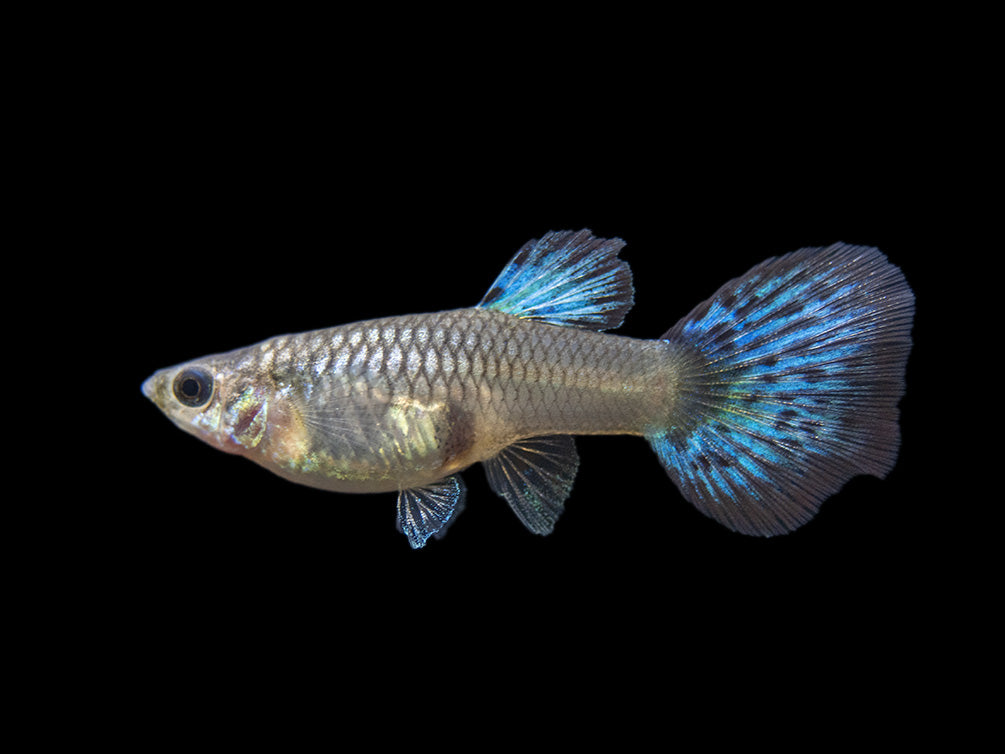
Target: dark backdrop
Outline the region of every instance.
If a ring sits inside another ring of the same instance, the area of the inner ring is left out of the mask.
[[[283,85],[224,87],[211,82],[143,105],[129,127],[132,156],[122,174],[122,225],[110,242],[131,254],[111,334],[126,333],[126,478],[86,520],[104,533],[92,557],[108,568],[110,589],[131,611],[137,635],[164,647],[161,669],[192,668],[210,657],[243,678],[260,662],[281,663],[283,657],[331,671],[345,661],[390,659],[406,669],[431,672],[449,658],[480,663],[507,652],[541,661],[577,647],[602,663],[670,666],[693,647],[722,656],[830,655],[852,638],[899,657],[896,638],[909,616],[923,614],[946,557],[931,537],[948,538],[945,500],[933,486],[928,424],[940,280],[934,277],[940,185],[929,181],[896,121],[864,117],[871,103],[720,101],[714,109],[655,107],[627,95],[611,102],[481,99],[470,108],[464,90],[393,92],[373,106]],[[223,455],[174,428],[140,393],[140,382],[157,368],[275,336],[378,316],[474,305],[519,245],[550,230],[586,228],[623,239],[635,276],[636,304],[619,333],[656,338],[721,284],[769,256],[836,241],[879,246],[903,270],[919,298],[914,341],[902,410],[903,448],[889,479],[857,478],[825,504],[817,518],[794,534],[767,540],[736,535],[700,515],[683,500],[641,438],[583,438],[577,443],[583,462],[565,514],[547,539],[531,535],[488,488],[481,468],[467,470],[468,506],[444,539],[415,552],[395,529],[394,495],[340,496],[286,483],[244,460]]]

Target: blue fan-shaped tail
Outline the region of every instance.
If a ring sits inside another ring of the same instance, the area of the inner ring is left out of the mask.
[[[894,465],[899,448],[898,403],[903,394],[915,299],[900,270],[875,248],[838,244],[825,248],[809,248],[763,262],[738,279],[729,282],[662,337],[673,344],[681,392],[666,426],[653,430],[647,438],[684,496],[702,512],[738,532],[767,536],[789,532],[812,518],[823,501],[856,474],[885,476]]]

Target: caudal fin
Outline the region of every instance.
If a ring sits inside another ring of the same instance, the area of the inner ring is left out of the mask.
[[[734,530],[747,534],[767,536],[789,532],[811,519],[823,501],[859,473],[884,477],[893,468],[899,449],[898,403],[903,394],[915,299],[901,271],[876,248],[836,244],[826,248],[807,248],[761,263],[740,278],[728,282],[662,337],[673,344],[679,361],[680,396],[668,426],[652,431],[647,438],[682,494],[703,513]]]

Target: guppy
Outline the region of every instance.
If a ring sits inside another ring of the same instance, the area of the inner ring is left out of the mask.
[[[618,256],[625,242],[581,232],[551,232],[522,246],[475,308],[385,318],[274,338],[252,346],[162,369],[145,381],[142,390],[176,425],[219,449],[247,457],[288,480],[333,491],[359,493],[397,492],[397,524],[414,549],[444,533],[464,505],[465,489],[458,472],[481,462],[492,490],[505,499],[530,532],[550,534],[571,490],[579,462],[572,434],[626,434],[644,436],[682,495],[703,513],[737,532],[767,536],[788,532],[810,520],[823,501],[858,473],[885,477],[895,463],[899,447],[898,408],[911,341],[914,297],[903,275],[878,249],[844,244],[804,249],[765,261],[721,288],[657,340],[641,340],[602,332],[620,326],[634,298],[631,270]]]

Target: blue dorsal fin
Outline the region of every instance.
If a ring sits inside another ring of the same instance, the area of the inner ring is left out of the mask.
[[[539,535],[549,534],[564,508],[564,503],[571,490],[580,460],[572,436],[540,436],[522,440],[506,448],[498,455],[483,463],[489,483],[494,492],[506,500],[528,530]]]
[[[625,244],[621,239],[602,239],[594,237],[589,230],[549,232],[540,239],[528,241],[502,271],[478,306],[557,325],[596,330],[605,330],[619,327],[633,304],[634,291],[630,266],[617,256]]]
[[[465,487],[459,475],[455,475],[425,487],[402,490],[399,494],[397,505],[397,523],[399,531],[405,534],[412,549],[422,548],[430,536],[442,537],[464,507]]]

